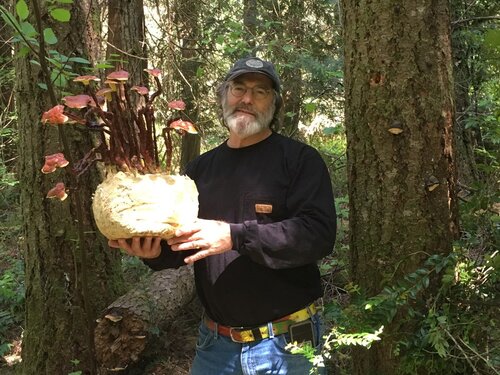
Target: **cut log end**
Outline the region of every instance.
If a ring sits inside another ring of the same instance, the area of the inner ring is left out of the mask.
[[[125,368],[130,364],[136,362],[145,348],[147,340],[145,339],[148,334],[145,322],[141,319],[125,309],[116,309],[116,308],[106,314],[106,316],[122,316],[120,320],[103,318],[97,326],[95,332],[95,340],[97,359],[107,370],[112,371]]]

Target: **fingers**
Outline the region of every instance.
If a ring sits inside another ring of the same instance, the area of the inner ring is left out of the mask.
[[[168,245],[173,245],[186,242],[193,241],[200,239],[199,237],[199,233],[202,229],[201,223],[204,221],[199,220],[194,223],[190,225],[185,225],[175,230],[175,236],[167,241]]]
[[[212,255],[212,252],[209,250],[201,250],[203,251],[199,251],[195,254],[184,259],[185,263],[190,264],[192,264],[197,261]]]
[[[206,242],[199,240],[190,240],[187,242],[182,242],[171,245],[171,249],[174,251],[192,250],[196,250],[205,249],[209,247],[210,247]]]
[[[161,237],[134,237],[131,239],[127,239],[109,240],[108,245],[113,248],[119,248],[123,250],[130,255],[148,259],[155,258],[159,256],[161,251]]]

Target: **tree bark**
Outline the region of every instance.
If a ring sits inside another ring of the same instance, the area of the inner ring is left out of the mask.
[[[109,15],[108,24],[108,39],[107,58],[115,61],[118,60],[117,66],[124,69],[129,72],[129,81],[136,85],[144,85],[147,81],[147,75],[143,70],[147,68],[147,50],[145,42],[145,21],[143,0],[108,0],[108,11]]]
[[[77,185],[69,185],[71,164],[65,169],[49,175],[43,175],[40,170],[43,164],[45,155],[61,151],[72,161],[77,160],[92,147],[91,139],[69,126],[65,129],[70,149],[63,150],[60,141],[58,128],[40,123],[42,112],[48,110],[53,104],[48,101],[47,91],[42,91],[37,84],[45,81],[38,66],[28,61],[38,56],[30,56],[16,60],[16,99],[19,133],[19,175],[21,195],[20,199],[23,237],[21,245],[25,261],[26,315],[22,354],[22,371],[23,375],[36,374],[64,374],[78,370],[86,374],[96,373],[93,342],[94,322],[98,312],[118,295],[121,283],[118,252],[110,252],[103,237],[98,234],[91,215],[91,203],[93,190],[99,181],[99,176],[95,168],[80,178]],[[91,0],[74,2],[71,9],[72,18],[71,23],[53,22],[47,25],[53,28],[60,42],[57,47],[59,52],[67,56],[79,56],[89,58],[89,30],[83,21],[92,18]],[[62,180],[68,185],[69,197],[63,202],[45,199],[47,192],[56,182]],[[44,2],[37,2],[41,7],[41,20],[50,20]],[[74,199],[78,194],[81,202],[78,208]],[[76,218],[81,210],[80,221]],[[30,22],[35,25],[35,21],[30,18]],[[30,3],[31,16],[33,8]]]
[[[283,86],[283,90],[282,94],[284,103],[283,111],[284,115],[282,126],[283,126],[283,133],[292,136],[297,136],[298,125],[301,118],[303,99],[303,89],[302,70],[299,64],[284,64],[281,74],[281,78]],[[288,9],[284,22],[287,38],[294,49],[292,53],[296,54],[303,49],[304,29],[303,15],[304,13],[304,2],[300,0],[289,0]],[[282,60],[287,61],[286,57]]]
[[[147,352],[147,348],[155,345],[155,341],[158,337],[157,333],[173,322],[175,318],[184,307],[195,298],[195,288],[192,267],[185,266],[178,269],[168,269],[153,273],[150,277],[108,306],[102,314],[95,331],[96,356],[100,366],[101,373],[105,374],[109,371],[128,368],[138,361],[143,353]]]
[[[257,0],[243,0],[243,21],[245,29],[244,37],[247,44],[248,44],[248,48],[252,50],[252,54],[254,57],[256,53],[257,25],[257,13],[258,15],[257,6]]]
[[[16,126],[15,121],[11,120],[9,114],[14,111],[14,101],[13,86],[14,82],[13,75],[9,74],[2,75],[0,85],[0,129],[5,130],[10,128],[14,131]],[[0,66],[3,73],[10,72],[14,69],[13,62],[14,61],[12,44],[8,42],[12,34],[12,29],[6,26],[0,27]],[[1,163],[6,166],[9,170],[13,169],[17,155],[16,145],[15,140],[17,137],[0,136],[0,151]],[[12,2],[9,0],[0,0],[0,5],[12,12]]]
[[[174,74],[174,79],[180,81],[181,94],[187,108],[186,113],[190,120],[196,124],[199,118],[199,108],[196,106],[199,99],[199,85],[197,75],[198,68],[201,66],[201,61],[197,52],[197,45],[199,38],[199,2],[196,0],[185,0],[174,2],[174,12],[175,16],[173,22],[179,42],[180,48],[180,56],[178,65],[179,69],[178,74]],[[201,139],[199,135],[186,134],[182,139],[181,147],[180,170],[183,171],[186,165],[200,154]]]
[[[454,112],[452,98],[453,89],[448,4],[443,2],[405,0],[397,3],[387,0],[374,2],[343,0],[345,34],[345,118],[348,147],[350,248],[352,279],[371,296],[381,291],[385,284],[393,284],[404,275],[421,266],[423,260],[432,254],[448,254],[452,248],[452,241],[457,231],[457,215],[455,193],[455,174],[452,126]],[[383,340],[369,350],[359,349],[353,351],[354,374],[380,374],[389,375],[398,373],[398,361],[393,352],[399,340],[414,327],[404,319],[397,319],[384,330]]]

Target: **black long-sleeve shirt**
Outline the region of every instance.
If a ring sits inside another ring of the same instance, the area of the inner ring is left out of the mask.
[[[318,152],[312,147],[274,133],[263,141],[244,148],[231,148],[225,143],[199,157],[188,165],[186,172],[196,183],[199,194],[199,218],[219,220],[230,223],[233,250],[197,261],[194,266],[197,291],[209,317],[222,324],[232,326],[253,326],[273,320],[302,308],[322,295],[320,276],[316,262],[333,251],[336,228],[335,210],[330,179],[325,165]],[[156,259],[145,261],[152,269],[158,269],[181,266],[185,257],[194,252],[172,252],[166,243],[162,243],[162,254]]]

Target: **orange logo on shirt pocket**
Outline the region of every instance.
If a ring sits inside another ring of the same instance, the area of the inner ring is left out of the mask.
[[[258,213],[268,214],[272,213],[273,209],[273,206],[270,204],[255,204],[255,212]]]

